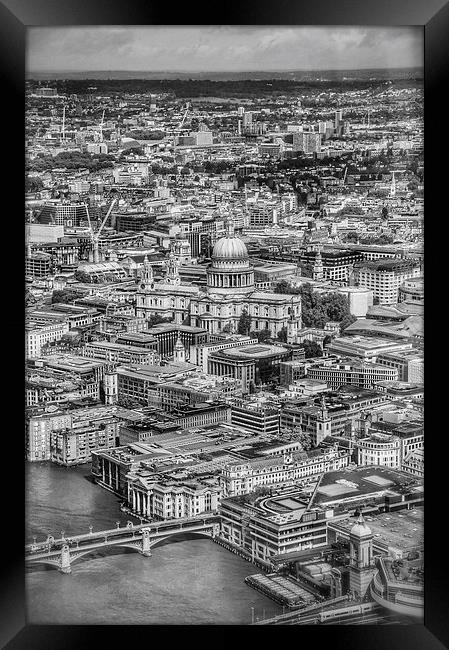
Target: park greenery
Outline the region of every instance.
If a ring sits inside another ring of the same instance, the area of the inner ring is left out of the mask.
[[[165,131],[160,130],[140,129],[134,129],[125,133],[125,137],[129,137],[138,140],[149,140],[147,141],[156,140],[162,140],[166,135]]]
[[[81,297],[81,294],[77,291],[66,289],[60,290],[54,290],[52,296],[52,304],[60,303],[67,304],[72,303],[76,299]]]
[[[43,181],[38,177],[31,177],[27,175],[26,177],[25,175],[25,192],[28,193],[35,193],[40,191],[43,187]]]
[[[54,155],[40,153],[35,159],[27,162],[27,170],[41,172],[51,170],[58,168],[64,168],[69,170],[80,169],[88,169],[89,171],[96,172],[102,169],[113,168],[115,157],[105,154],[98,154],[84,153],[77,151],[70,152],[64,151]]]
[[[300,294],[302,302],[302,322],[304,327],[316,328],[323,329],[326,323],[330,321],[340,323],[340,330],[344,329],[357,319],[350,314],[348,298],[337,292],[330,292],[319,294],[313,291],[312,286],[308,283],[303,284],[300,288],[293,287],[286,280],[282,280],[274,288],[275,293],[288,294]]]

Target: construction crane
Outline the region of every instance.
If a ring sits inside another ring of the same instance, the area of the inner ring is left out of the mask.
[[[64,105],[63,109],[62,124],[62,128],[61,132],[62,138],[62,143],[65,144],[65,122],[66,106]]]
[[[186,104],[186,109],[182,118],[177,128],[174,133],[173,138],[173,154],[175,157],[176,147],[176,142],[177,132],[181,130],[183,126],[189,110],[189,103]]]
[[[103,142],[103,130],[104,122],[105,110],[103,110],[102,116],[100,124],[100,142]]]
[[[100,259],[99,252],[99,237],[104,226],[111,212],[113,207],[116,202],[116,199],[113,199],[108,210],[106,215],[98,230],[99,231],[94,232],[90,218],[88,207],[86,204],[86,211],[88,219],[89,227],[89,232],[91,237],[93,249],[93,264],[99,263]]]

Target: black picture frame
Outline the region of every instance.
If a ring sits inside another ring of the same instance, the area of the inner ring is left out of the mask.
[[[255,645],[260,640],[278,644],[284,640],[286,630],[294,633],[294,643],[338,644],[347,648],[404,648],[415,650],[449,647],[449,585],[444,530],[447,518],[445,504],[445,461],[448,457],[444,414],[445,386],[435,381],[438,362],[443,365],[444,339],[440,310],[445,298],[443,285],[446,275],[444,267],[437,269],[445,259],[444,225],[446,165],[437,163],[438,150],[446,150],[447,131],[444,95],[449,85],[449,3],[439,0],[318,0],[312,2],[279,0],[275,3],[264,0],[247,0],[240,4],[184,3],[175,9],[174,3],[152,2],[148,0],[39,0],[1,0],[0,5],[0,64],[2,68],[4,131],[13,137],[3,161],[6,165],[3,190],[12,196],[14,207],[8,218],[10,248],[23,237],[20,203],[23,195],[24,160],[22,142],[24,116],[25,46],[26,28],[31,26],[183,24],[336,25],[422,25],[425,33],[425,143],[426,277],[429,294],[425,313],[429,324],[428,346],[426,425],[429,441],[426,447],[426,506],[429,512],[425,527],[425,625],[403,626],[358,626],[300,627],[245,628]],[[8,434],[8,446],[4,445],[4,458],[13,471],[12,478],[4,482],[2,519],[5,524],[3,536],[8,544],[1,561],[0,628],[0,645],[13,650],[20,648],[101,648],[107,646],[106,631],[119,643],[126,638],[128,644],[155,643],[153,630],[141,630],[147,626],[34,626],[26,624],[23,549],[24,510],[23,497],[24,473],[21,453],[24,449],[18,414],[23,412],[23,365],[19,360],[23,345],[23,303],[21,289],[24,285],[21,256],[13,249],[14,263],[6,267],[14,275],[6,283],[6,340],[11,349],[14,336],[18,337],[12,367],[7,368],[8,389],[4,393],[4,408],[14,414],[13,431]],[[216,626],[203,626],[196,639],[214,644],[242,644],[240,631],[231,626],[217,630]],[[176,626],[163,630],[163,644],[171,644],[173,634],[178,633],[182,642],[193,636],[192,628]]]

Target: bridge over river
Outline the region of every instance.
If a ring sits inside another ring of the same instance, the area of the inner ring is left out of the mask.
[[[25,561],[27,565],[44,564],[54,566],[64,573],[71,573],[71,566],[74,562],[90,553],[109,548],[126,548],[135,550],[147,557],[151,557],[151,548],[161,542],[185,533],[214,538],[220,533],[220,517],[216,514],[211,513],[196,517],[147,523],[138,526],[129,521],[125,527],[121,527],[118,522],[116,529],[104,530],[96,532],[91,531],[87,534],[67,537],[63,534],[59,539],[49,536],[45,542],[29,544],[25,548]]]

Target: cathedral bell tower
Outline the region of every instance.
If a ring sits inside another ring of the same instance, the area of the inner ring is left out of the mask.
[[[143,264],[143,269],[140,280],[139,289],[144,291],[145,290],[152,290],[154,287],[154,281],[153,270],[151,265],[146,255]]]
[[[179,262],[176,258],[173,252],[171,252],[168,259],[165,264],[166,268],[166,272],[164,280],[165,284],[180,285],[181,281],[179,274]]]

